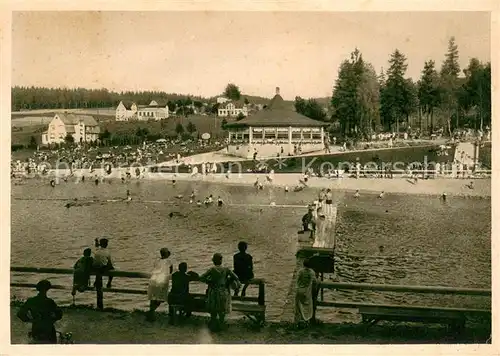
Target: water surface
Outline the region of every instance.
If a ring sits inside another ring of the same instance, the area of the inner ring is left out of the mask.
[[[95,238],[108,237],[116,269],[133,271],[150,271],[161,247],[168,247],[176,264],[185,260],[191,269],[201,273],[211,265],[211,255],[216,252],[222,253],[226,264],[231,265],[238,241],[244,240],[249,243],[249,251],[254,258],[256,276],[266,280],[266,298],[269,319],[280,319],[295,266],[295,254],[297,247],[297,233],[304,208],[257,207],[256,204],[305,204],[316,197],[315,190],[287,194],[276,188],[257,192],[251,187],[216,185],[197,182],[178,182],[174,188],[170,182],[146,182],[123,184],[63,183],[55,188],[42,181],[31,180],[26,185],[12,185],[11,264],[18,266],[29,266],[71,268],[85,247],[92,246]],[[388,194],[383,200],[367,194],[356,200],[349,194],[337,192],[335,198],[338,205],[336,269],[339,281],[412,285],[429,285],[491,288],[490,205],[490,199],[450,197],[445,205],[436,197],[429,197]],[[398,303],[484,307],[489,303],[481,298],[349,291],[345,292],[325,292],[325,298]],[[164,203],[143,202],[94,204],[90,206],[65,208],[64,204],[74,198],[95,197],[102,200],[123,197],[128,188],[135,199],[160,201]],[[104,296],[106,305],[125,309],[146,308],[145,296],[110,294]],[[193,188],[201,199],[210,194],[222,197],[226,203],[246,204],[246,206],[200,207],[186,203]],[[147,280],[116,278],[113,285],[118,288],[146,288]],[[50,293],[60,302],[70,303],[70,293],[55,290]],[[41,276],[12,274],[14,280],[36,282]],[[78,303],[94,303],[94,293],[85,293],[77,296]],[[72,277],[49,275],[52,283],[69,284]],[[19,297],[31,295],[33,291],[13,289],[12,293]],[[171,210],[186,214],[187,218],[168,218]],[[331,310],[320,312],[325,315],[339,314]],[[184,194],[185,200],[175,199],[176,194]],[[198,285],[193,288],[202,292],[205,287]],[[248,295],[258,293],[255,287]],[[379,245],[384,245],[384,252],[379,251]]]

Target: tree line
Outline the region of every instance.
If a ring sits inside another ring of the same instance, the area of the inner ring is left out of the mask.
[[[116,107],[120,101],[131,101],[141,105],[147,105],[153,100],[165,102],[169,106],[169,110],[173,112],[191,107],[202,108],[204,103],[213,99],[209,98],[203,98],[198,96],[184,95],[159,91],[132,91],[116,92],[105,89],[64,88],[24,87],[16,86],[11,89],[12,100],[11,105],[11,111],[43,109],[70,109],[93,108],[103,108]],[[188,112],[185,109],[183,113]]]
[[[465,127],[484,130],[486,126],[491,128],[491,62],[483,63],[476,58],[472,58],[467,67],[461,71],[459,64],[459,52],[453,36],[448,43],[448,49],[440,69],[436,68],[436,63],[432,60],[426,61],[417,82],[406,77],[407,59],[403,53],[397,49],[390,55],[388,70],[377,74],[372,65],[363,59],[361,52],[357,48],[352,52],[349,59],[343,61],[338,72],[338,77],[334,85],[330,105],[330,114],[326,113],[319,103],[312,99],[306,100],[296,96],[295,103],[296,111],[315,120],[332,121],[338,128],[338,132],[343,136],[367,138],[376,132],[385,131],[416,130],[432,133],[440,129],[450,135],[456,129]],[[411,127],[410,122],[416,123],[416,127]]]
[[[188,116],[194,114],[195,109],[199,112],[205,112],[211,114],[216,114],[220,105],[215,102],[215,98],[204,98],[200,96],[186,95],[171,93],[167,93],[163,91],[130,91],[116,92],[105,89],[65,88],[26,87],[16,86],[11,89],[12,100],[11,105],[11,111],[46,109],[80,109],[105,108],[116,107],[122,101],[127,101],[134,102],[138,105],[147,105],[153,100],[164,102],[169,107],[169,111],[178,116]],[[243,98],[239,87],[230,82],[221,94],[232,100],[238,100],[243,99],[245,104],[249,104],[247,97]]]

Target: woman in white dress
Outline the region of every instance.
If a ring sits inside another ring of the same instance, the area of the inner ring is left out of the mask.
[[[150,307],[147,319],[151,321],[155,320],[155,311],[162,303],[167,301],[170,281],[173,270],[173,266],[169,258],[171,254],[167,248],[160,248],[160,254],[161,258],[156,262],[153,271],[152,271],[148,287],[148,298],[150,302]]]

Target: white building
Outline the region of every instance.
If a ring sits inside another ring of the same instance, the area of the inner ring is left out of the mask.
[[[225,97],[217,97],[217,103],[219,104],[223,104],[230,101],[231,100]]]
[[[133,120],[137,119],[137,114],[138,108],[136,104],[132,102],[126,101],[120,101],[119,105],[117,107],[115,117],[117,122],[118,121],[126,121]]]
[[[51,121],[46,132],[42,133],[42,144],[64,143],[65,139],[68,134],[72,135],[75,143],[77,143],[97,141],[99,137],[100,129],[99,125],[93,117],[88,115],[80,115],[57,113]]]
[[[230,155],[251,159],[256,153],[258,157],[283,157],[311,152],[322,152],[325,147],[325,128],[330,124],[311,119],[294,111],[283,99],[280,94],[279,88],[276,88],[276,94],[266,108],[239,121],[229,123],[225,126],[229,134],[227,149]]]
[[[137,119],[141,121],[156,120],[156,121],[169,118],[169,109],[167,103],[159,103],[153,99],[148,106],[138,108],[137,115]]]
[[[243,114],[245,117],[248,116],[248,110],[247,105],[241,102],[231,101],[226,104],[221,104],[218,109],[218,116],[223,117],[236,117],[240,114]]]

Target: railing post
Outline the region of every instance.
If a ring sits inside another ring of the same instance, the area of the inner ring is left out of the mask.
[[[96,300],[96,303],[97,309],[102,310],[104,309],[103,304],[103,276],[100,272],[96,272],[95,277]]]
[[[266,305],[265,304],[265,285],[263,281],[259,281],[259,285],[258,300],[258,304],[262,306]]]
[[[324,288],[322,287],[320,287],[321,297],[321,301],[324,301]],[[322,283],[324,280],[324,274],[322,271],[320,275],[321,281]]]

